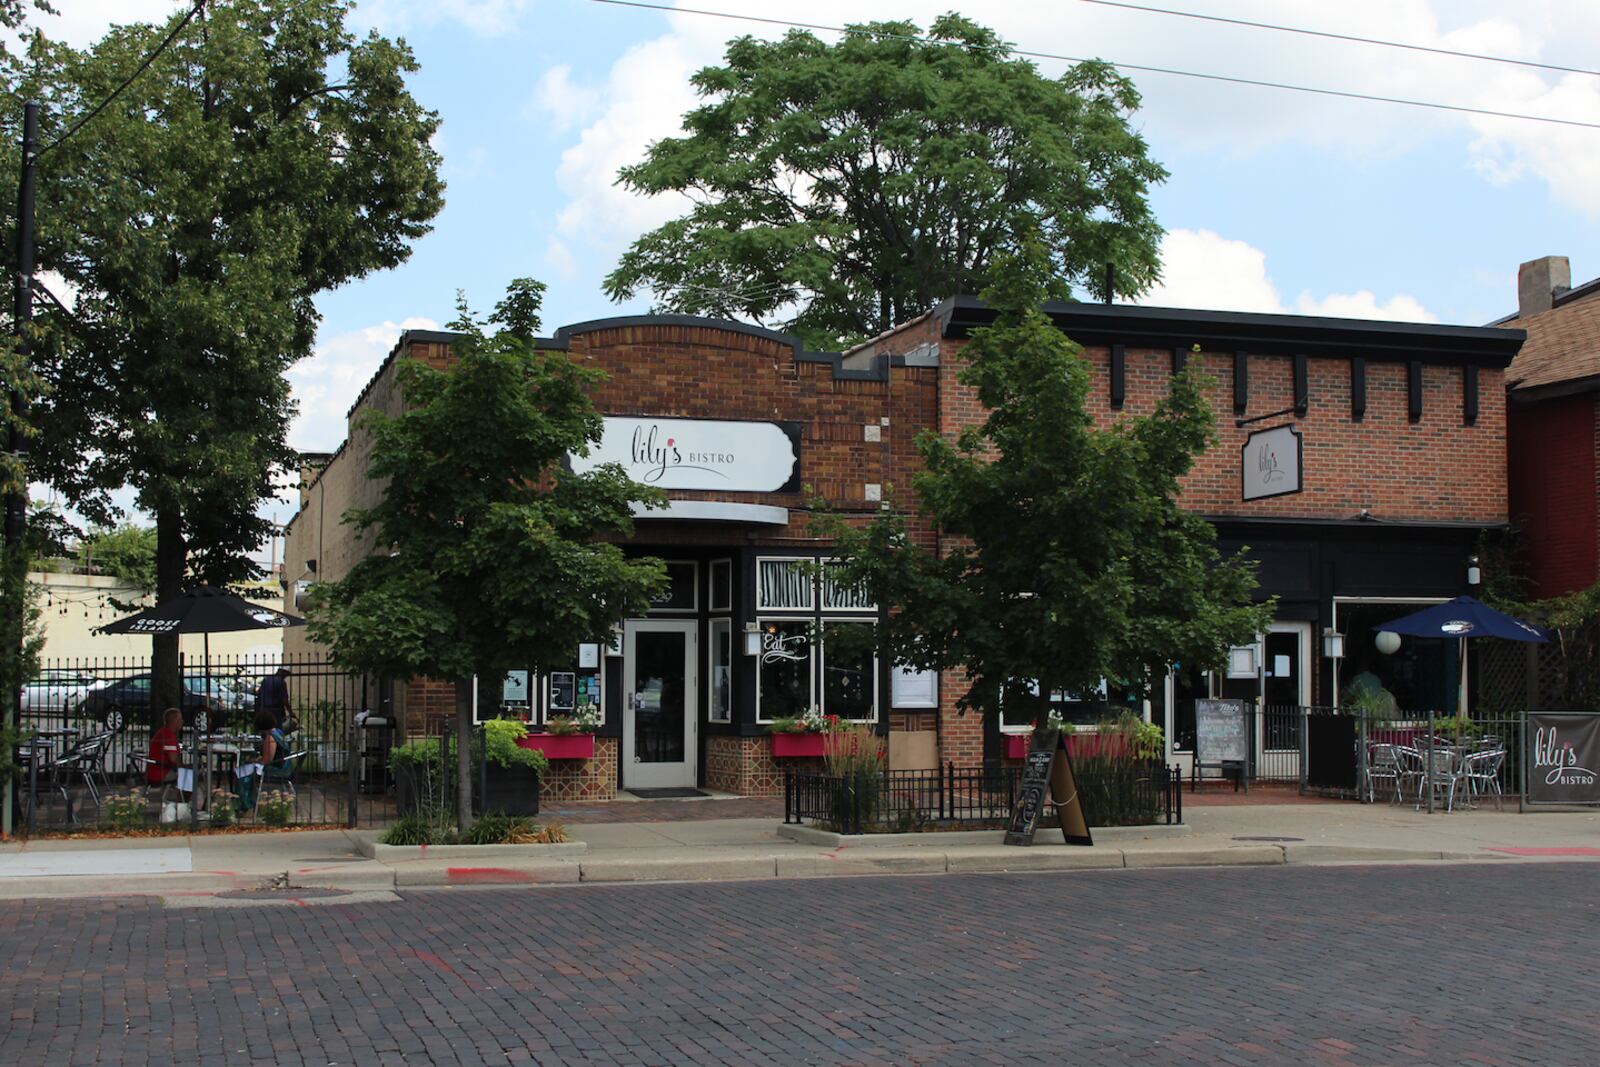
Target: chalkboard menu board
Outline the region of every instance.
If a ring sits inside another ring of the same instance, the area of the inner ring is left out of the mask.
[[[1196,745],[1196,761],[1206,765],[1214,765],[1226,762],[1245,762],[1248,757],[1248,740],[1246,726],[1245,701],[1236,699],[1204,699],[1195,701]]]
[[[1036,729],[1032,747],[1025,758],[1017,800],[1004,840],[1007,845],[1031,845],[1048,796],[1054,801],[1064,838],[1068,844],[1092,845],[1092,840],[1076,785],[1068,751],[1060,731]]]

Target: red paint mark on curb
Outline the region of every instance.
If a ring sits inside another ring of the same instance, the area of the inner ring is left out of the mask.
[[[1573,856],[1600,857],[1600,848],[1588,847],[1490,847],[1486,850],[1521,856]]]
[[[470,884],[501,883],[532,883],[535,879],[531,873],[507,868],[479,867],[450,867],[446,872],[448,880],[452,883]]]

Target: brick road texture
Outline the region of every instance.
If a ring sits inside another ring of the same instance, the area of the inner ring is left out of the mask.
[[[406,893],[399,901],[215,908],[142,900],[8,903],[0,914],[0,1064],[155,1064],[1219,1064],[1592,1064],[1600,1062],[1600,936],[1593,865],[1508,864],[1501,866],[1284,868],[876,878]]]

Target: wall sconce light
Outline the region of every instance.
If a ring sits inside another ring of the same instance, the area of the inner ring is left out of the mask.
[[[1468,586],[1476,586],[1480,584],[1481,574],[1478,556],[1470,556],[1467,562],[1466,579]]]
[[[762,650],[762,632],[760,626],[754,622],[746,622],[743,632],[743,653],[748,656],[758,656]]]
[[[1328,626],[1323,632],[1323,654],[1326,659],[1337,660],[1344,658],[1345,652],[1345,635]]]

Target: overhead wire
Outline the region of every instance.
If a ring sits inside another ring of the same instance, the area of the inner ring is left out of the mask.
[[[1123,0],[1081,0],[1081,2],[1107,7],[1187,18],[1197,20],[1398,49],[1451,57],[1513,65],[1556,72],[1600,76],[1600,70],[1596,70],[1488,54],[1470,52],[1404,42],[1290,26],[1127,2]]]
[[[1514,120],[1600,130],[1600,122],[1595,122],[1482,108],[1258,79],[1109,60],[1097,60],[1118,70],[1151,73],[1333,97]],[[931,44],[949,43],[924,35],[887,33],[856,27],[840,26],[648,2],[644,0],[591,0],[596,3],[677,14],[690,14],[841,34],[868,34],[886,39]],[[1095,61],[1088,58],[1034,50],[1005,47],[1005,53],[1021,57],[1079,63]]]
[[[143,74],[176,39],[183,30],[204,8],[206,0],[197,0],[193,7],[179,20],[157,47],[144,58],[136,69],[102,101],[72,124],[66,131],[39,150],[35,158],[41,157],[73,136],[117,99],[139,76]]]

